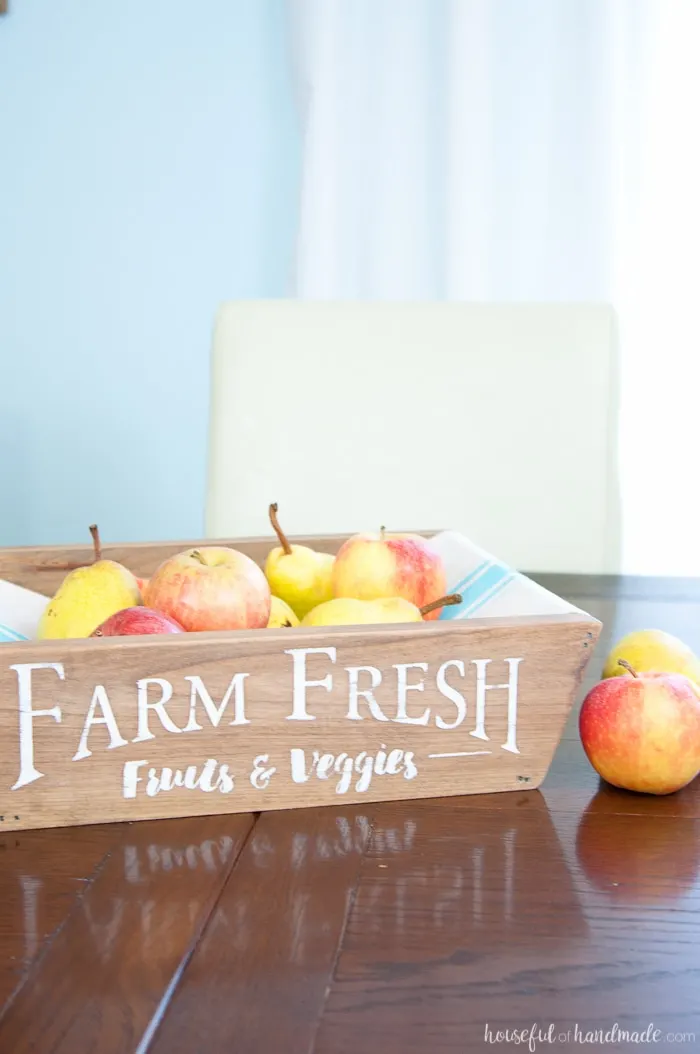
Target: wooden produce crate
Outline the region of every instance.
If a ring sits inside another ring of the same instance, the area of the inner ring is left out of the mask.
[[[496,617],[377,626],[294,628],[7,643],[0,645],[0,829],[10,830],[206,814],[535,789],[547,772],[602,625],[583,611],[548,616]],[[87,546],[0,549],[0,578],[52,596],[71,567],[92,562],[92,551]],[[103,546],[103,557],[120,561],[137,576],[148,577],[165,558],[194,545],[231,545],[262,564],[273,542],[268,538]],[[324,552],[336,552],[345,536],[289,539]]]

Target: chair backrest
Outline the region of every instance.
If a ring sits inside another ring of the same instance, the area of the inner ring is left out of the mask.
[[[583,573],[617,572],[620,566],[620,504],[617,467],[618,357],[615,315],[609,305],[506,305],[448,303],[309,302],[292,300],[231,302],[219,308],[213,339],[209,464],[206,529],[209,538],[269,534],[268,503],[279,502],[280,518],[288,533],[319,534],[365,530],[455,528],[520,570]]]

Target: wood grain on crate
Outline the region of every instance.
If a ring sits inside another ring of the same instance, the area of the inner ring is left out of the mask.
[[[93,547],[89,540],[83,545],[35,547],[0,548],[0,578],[47,595],[53,595],[70,569],[93,563]],[[249,556],[262,567],[270,550],[278,544],[272,535],[268,538],[204,539],[141,543],[102,544],[102,557],[123,563],[138,577],[149,577],[163,560],[186,549],[206,545],[216,546],[221,545],[234,547]],[[320,552],[335,553],[347,538],[346,534],[289,536],[290,543],[310,546]],[[429,536],[438,532],[421,530],[407,533]]]
[[[15,829],[187,815],[251,811],[537,787],[545,775],[600,628],[598,621],[578,613],[564,616],[479,619],[394,626],[328,627],[4,644],[0,678],[0,827]],[[159,788],[172,782],[177,769],[186,785]]]

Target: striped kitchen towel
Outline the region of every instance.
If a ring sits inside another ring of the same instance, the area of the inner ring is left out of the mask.
[[[576,607],[533,581],[474,544],[461,533],[454,531],[443,531],[431,538],[433,548],[439,553],[445,564],[449,593],[459,593],[463,597],[460,604],[443,608],[439,619],[444,620],[515,615],[545,615],[579,611]]]
[[[35,638],[40,618],[50,598],[4,580],[0,580],[0,642],[16,642]]]

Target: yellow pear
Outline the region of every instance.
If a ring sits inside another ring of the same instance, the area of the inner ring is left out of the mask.
[[[638,672],[653,671],[684,674],[700,685],[700,661],[691,648],[682,641],[669,633],[656,629],[634,630],[617,642],[606,658],[602,674],[603,679],[624,674],[624,670],[619,664],[618,660],[623,659]]]
[[[72,570],[64,579],[56,593],[46,606],[39,623],[37,635],[38,639],[54,639],[87,638],[104,621],[116,612],[141,603],[141,596],[136,578],[127,568],[117,562],[102,558],[97,526],[90,527],[95,553],[93,564]]]
[[[271,608],[267,628],[295,627],[299,625],[299,620],[294,612],[285,601],[273,595],[271,598]]]
[[[269,551],[264,569],[272,594],[290,606],[300,620],[311,609],[332,598],[331,575],[334,559],[334,555],[318,552],[309,547],[290,543],[282,531],[277,518],[277,503],[269,506],[270,522],[281,544]]]
[[[421,608],[401,597],[381,598],[370,600],[359,600],[351,598],[336,598],[321,604],[309,612],[302,620],[301,626],[318,626],[418,622],[422,622],[425,615],[436,608],[461,602],[461,595],[454,594],[439,599]]]

